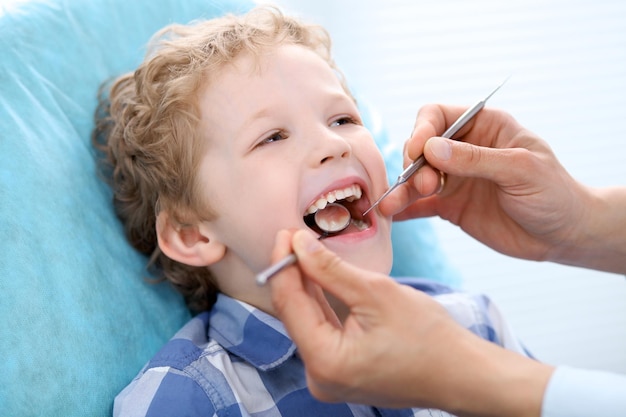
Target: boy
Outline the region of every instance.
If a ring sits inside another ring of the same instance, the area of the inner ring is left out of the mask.
[[[383,159],[368,131],[363,127],[356,104],[330,58],[330,40],[323,29],[290,19],[274,9],[260,7],[241,17],[229,16],[188,26],[172,26],[160,32],[144,63],[133,73],[121,77],[111,88],[108,117],[98,122],[97,146],[106,153],[116,207],[131,242],[141,252],[152,255],[153,267],[183,293],[191,310],[199,313],[162,349],[116,399],[113,413],[118,416],[196,415],[211,416],[398,416],[449,415],[435,410],[406,409],[389,410],[354,404],[325,404],[313,398],[307,388],[302,362],[281,323],[274,317],[269,288],[255,285],[255,274],[268,266],[276,232],[288,228],[307,228],[306,216],[335,200],[347,206],[357,222],[340,234],[325,239],[323,243],[349,262],[387,275],[392,267],[390,220],[373,211],[364,218],[360,214],[388,187]],[[483,337],[524,353],[503,325],[497,311],[484,299],[454,293],[437,285],[415,280],[407,283],[437,297],[455,319]],[[342,319],[342,306],[331,300],[338,317]]]

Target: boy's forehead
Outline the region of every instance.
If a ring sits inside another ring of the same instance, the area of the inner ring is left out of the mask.
[[[325,85],[330,88],[335,87],[340,93],[344,93],[352,99],[352,95],[343,84],[341,77],[328,61],[309,48],[298,44],[286,44],[268,47],[264,47],[258,51],[242,50],[230,61],[205,76],[205,81],[200,93],[200,102],[204,95],[215,93],[223,98],[233,95],[238,92],[243,96],[254,93],[238,87],[246,83],[255,83],[255,88],[271,90],[275,84],[265,82],[274,79],[282,79],[283,83],[296,82],[305,85]],[[229,92],[228,88],[233,88]]]
[[[244,50],[239,53],[231,62],[226,64],[224,68],[236,69],[241,75],[256,76],[262,76],[271,68],[281,67],[285,65],[296,66],[303,68],[316,68],[322,72],[326,71],[333,72],[331,65],[313,50],[303,45],[290,43],[273,46],[267,46],[255,51]],[[300,73],[293,73],[292,76],[298,76]],[[275,65],[278,60],[279,64]]]

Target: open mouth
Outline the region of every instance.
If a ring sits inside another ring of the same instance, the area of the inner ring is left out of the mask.
[[[303,217],[305,224],[315,232],[322,235],[337,235],[342,234],[357,233],[365,230],[371,226],[371,220],[366,215],[365,219],[362,214],[369,206],[369,200],[363,196],[362,188],[357,184],[352,185],[341,189],[334,190],[318,198],[307,210]],[[332,203],[342,205],[349,211],[351,219],[350,223],[348,227],[339,232],[329,232],[316,223],[315,214],[319,211],[326,209],[327,205]]]

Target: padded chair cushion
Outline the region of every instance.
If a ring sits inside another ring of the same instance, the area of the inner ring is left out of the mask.
[[[10,416],[94,416],[111,414],[113,397],[134,377],[140,368],[190,316],[181,297],[167,285],[147,282],[146,259],[135,252],[125,241],[121,225],[112,210],[110,189],[97,177],[94,156],[90,141],[97,91],[103,81],[136,67],[143,57],[146,42],[156,30],[172,22],[186,22],[250,8],[253,2],[233,0],[36,0],[0,6],[0,236],[3,245],[0,254],[0,358],[0,414]],[[397,224],[393,231],[401,242],[393,271],[402,275],[429,276],[447,282],[454,276],[437,245],[427,220]],[[383,148],[387,138],[371,116],[371,123]],[[389,151],[390,166],[398,167],[400,155]]]
[[[0,17],[0,221],[2,248],[0,252],[0,358],[0,414],[10,416],[78,416],[111,415],[113,398],[136,374],[141,367],[190,316],[182,299],[167,285],[146,282],[145,260],[125,242],[121,225],[112,210],[110,189],[97,177],[90,137],[98,88],[104,80],[137,67],[143,57],[145,44],[152,34],[168,23],[189,21],[249,7],[250,2],[238,1],[175,0],[143,1],[111,0],[69,1],[53,0],[20,2],[7,6]]]

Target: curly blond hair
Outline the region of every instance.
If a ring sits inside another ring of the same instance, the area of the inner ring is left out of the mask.
[[[151,257],[149,265],[158,278],[165,278],[183,294],[190,310],[197,312],[209,309],[214,302],[218,290],[208,269],[186,265],[168,258],[157,247],[156,216],[163,210],[182,225],[195,220],[205,220],[215,215],[208,201],[203,201],[195,175],[205,150],[198,127],[200,116],[198,92],[211,83],[212,77],[242,53],[250,53],[257,57],[265,50],[284,44],[302,45],[318,54],[336,71],[344,87],[348,90],[330,55],[330,39],[326,31],[319,26],[306,24],[284,15],[277,8],[260,6],[241,16],[229,15],[188,25],[171,25],[158,32],[150,42],[146,58],[134,73],[128,73],[103,86],[93,134],[93,144],[103,155],[99,168],[112,187],[115,210],[124,225],[128,240],[138,251]]]

